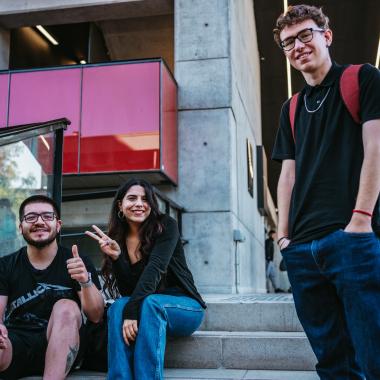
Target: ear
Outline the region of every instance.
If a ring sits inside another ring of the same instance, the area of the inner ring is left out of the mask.
[[[117,203],[119,211],[122,211],[122,203],[119,199]]]
[[[57,220],[56,225],[57,233],[59,233],[62,227],[62,221],[58,219]]]
[[[324,33],[324,35],[326,42],[326,47],[330,47],[332,43],[333,39],[333,33],[331,29],[327,29]]]
[[[18,228],[21,235],[22,233],[22,223],[20,221]]]

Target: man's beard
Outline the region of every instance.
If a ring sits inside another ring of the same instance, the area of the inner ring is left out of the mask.
[[[56,239],[57,233],[56,233],[44,240],[38,241],[33,240],[28,237],[23,233],[22,234],[26,242],[30,245],[35,247],[39,249],[41,249],[49,245]]]

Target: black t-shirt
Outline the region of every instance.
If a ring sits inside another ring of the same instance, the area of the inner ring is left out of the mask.
[[[344,228],[350,221],[358,192],[360,175],[363,159],[362,126],[354,122],[342,100],[340,92],[340,77],[345,67],[333,63],[329,72],[320,85],[314,86],[306,85],[299,96],[295,119],[295,143],[292,135],[289,117],[289,100],[283,104],[280,119],[280,125],[272,155],[272,159],[279,161],[291,159],[296,161],[296,179],[292,195],[289,213],[289,236],[293,242],[304,242],[320,238],[337,229]],[[380,71],[369,64],[364,64],[359,72],[360,94],[360,115],[362,123],[380,118]],[[379,201],[375,208],[373,223],[374,231],[380,231],[379,212]],[[309,112],[315,110],[321,105],[320,109],[314,112]],[[305,107],[305,97],[308,111]],[[321,103],[326,96],[325,102]]]
[[[30,329],[39,329],[47,326],[54,304],[61,299],[70,299],[76,301],[80,307],[80,301],[77,292],[81,290],[79,283],[71,278],[68,273],[66,261],[73,257],[70,249],[59,246],[57,254],[50,265],[43,270],[39,270],[33,267],[28,258],[25,246],[18,251],[5,257],[0,258],[0,295],[8,296],[8,300],[5,318],[5,325],[8,327],[18,327]],[[91,272],[94,283],[100,290],[100,286],[96,271],[91,261],[85,255],[81,257],[88,271]]]

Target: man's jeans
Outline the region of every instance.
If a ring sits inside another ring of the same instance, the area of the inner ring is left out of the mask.
[[[108,380],[156,380],[163,379],[164,358],[167,333],[172,336],[187,336],[192,334],[201,324],[204,314],[204,310],[196,300],[186,296],[176,296],[160,294],[155,294],[147,297],[143,302],[136,341],[127,346],[123,338],[122,331],[123,320],[122,315],[124,307],[130,297],[124,297],[115,301],[108,312]]]
[[[291,244],[282,251],[287,268],[298,316],[318,360],[317,371],[322,380],[363,380],[365,375],[367,380],[380,380],[380,242],[374,233],[349,233],[339,230],[321,239],[306,243]]]

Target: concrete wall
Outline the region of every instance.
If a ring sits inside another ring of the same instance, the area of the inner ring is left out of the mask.
[[[236,154],[234,162],[236,177],[236,185],[232,189],[232,197],[236,198],[233,211],[246,238],[245,243],[240,243],[241,257],[241,286],[243,292],[252,289],[256,291],[265,291],[264,228],[264,221],[257,208],[257,188],[255,146],[262,145],[261,130],[260,78],[259,54],[256,35],[256,29],[253,2],[249,0],[229,0],[230,19],[231,93],[231,106],[234,117],[236,136]],[[248,192],[247,171],[247,158],[246,145],[248,139],[253,148],[255,181],[253,198]]]
[[[264,231],[263,219],[257,212],[256,189],[253,199],[247,191],[247,164],[246,139],[250,141],[255,153],[255,145],[261,143],[260,122],[260,92],[258,54],[252,1],[248,0],[192,0],[175,0],[175,76],[179,86],[179,185],[177,189],[166,189],[167,193],[187,209],[183,219],[183,235],[189,242],[185,247],[188,261],[200,290],[204,292],[232,293],[237,292],[265,292]],[[233,242],[233,229],[239,229],[245,238],[245,242]]]
[[[136,18],[129,18],[122,20],[103,21],[98,23],[102,30],[111,60],[141,59],[156,57],[163,57],[168,64],[171,70],[174,71],[174,25],[173,14],[168,15]]]

